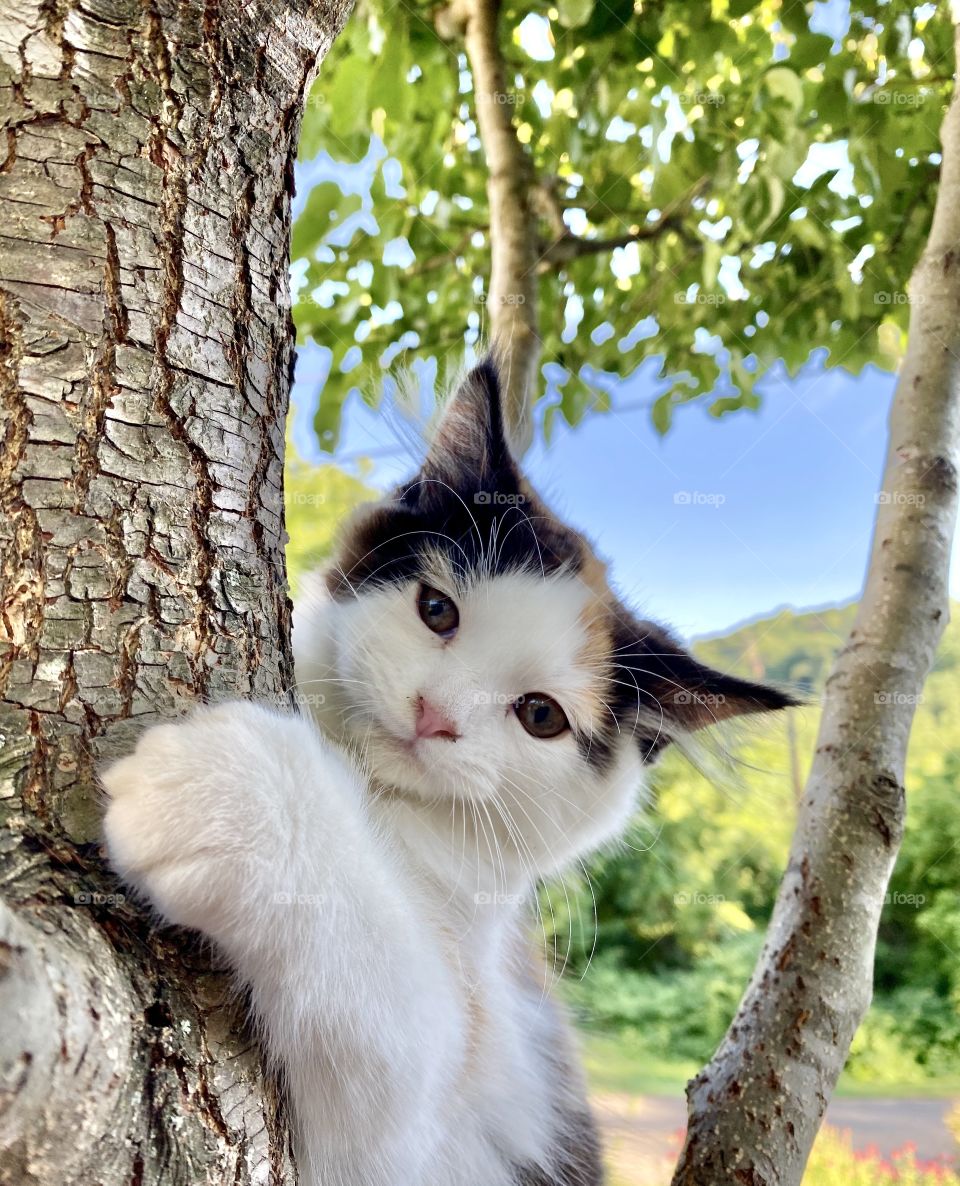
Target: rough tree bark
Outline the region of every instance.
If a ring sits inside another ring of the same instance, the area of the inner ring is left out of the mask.
[[[911,312],[908,347],[895,392],[890,421],[889,446],[864,592],[851,634],[829,678],[814,762],[799,805],[797,831],[762,953],[732,1026],[710,1064],[688,1087],[689,1127],[673,1186],[742,1183],[746,1186],[797,1186],[855,1031],[869,1005],[878,921],[903,830],[905,756],[914,713],[948,617],[948,570],[957,513],[958,463],[960,459],[960,96],[955,92],[941,131],[943,160],[930,240],[910,282]],[[960,25],[954,35],[960,62]]]
[[[346,18],[350,0],[1,0],[0,87],[5,138],[0,141],[0,397],[3,406],[0,537],[0,873],[0,1184],[292,1182],[286,1128],[225,980],[187,936],[152,931],[143,911],[116,894],[99,858],[94,762],[126,748],[144,723],[202,698],[283,697],[291,682],[289,612],[283,563],[282,449],[292,353],[287,274],[292,173],[303,98],[315,69]]]

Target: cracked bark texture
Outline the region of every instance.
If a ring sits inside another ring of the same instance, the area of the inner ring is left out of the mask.
[[[282,456],[292,353],[287,274],[292,176],[302,101],[315,70],[349,12],[349,0],[0,0],[0,405],[3,409],[0,498],[0,1184],[30,1184],[282,1183],[296,1178],[281,1110],[226,980],[191,936],[153,931],[143,910],[118,895],[100,860],[94,764],[128,749],[143,725],[205,699],[286,697],[292,676],[283,553]]]
[[[687,1138],[673,1180],[674,1186],[797,1186],[852,1039],[870,1001],[877,928],[904,821],[904,767],[913,716],[947,620],[949,558],[956,524],[960,435],[960,96],[955,92],[941,131],[943,162],[930,239],[911,279],[909,339],[891,410],[888,452],[864,591],[851,634],[829,677],[814,762],[798,806],[798,827],[765,944],[738,1013],[711,1063],[688,1085],[689,1123]],[[954,35],[960,62],[960,26]]]

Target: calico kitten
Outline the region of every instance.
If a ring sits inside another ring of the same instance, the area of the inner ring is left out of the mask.
[[[535,885],[617,836],[637,804],[646,765],[671,741],[721,718],[787,706],[783,693],[709,670],[659,627],[636,619],[617,599],[586,540],[550,513],[522,476],[505,440],[496,368],[488,361],[469,374],[449,402],[421,471],[379,504],[362,508],[346,528],[335,560],[299,609],[294,635],[299,683],[316,720],[245,702],[200,709],[181,722],[156,726],[102,776],[109,799],[105,828],[112,865],[170,922],[200,930],[218,945],[247,986],[266,1049],[281,1072],[293,1109],[302,1179],[308,1186],[595,1186],[603,1180],[598,1147],[565,1019],[547,994],[531,936]]]

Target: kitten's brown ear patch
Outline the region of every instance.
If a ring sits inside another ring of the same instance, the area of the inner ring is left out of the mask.
[[[622,613],[618,618],[613,656],[618,686],[633,684],[644,708],[656,707],[662,715],[662,727],[655,741],[657,751],[673,736],[693,731],[743,715],[774,711],[797,705],[798,701],[782,690],[719,672],[702,663],[677,643],[665,629],[649,622],[639,622]]]
[[[518,476],[504,431],[499,373],[492,359],[486,359],[467,373],[444,407],[423,466],[423,478],[447,481],[454,479],[457,487],[463,485],[465,477],[475,488],[483,489],[485,483],[498,481],[508,475],[515,486]]]
[[[324,579],[333,598],[344,599],[357,595],[368,583],[374,584],[400,578],[415,570],[417,563],[417,545],[423,533],[417,532],[418,522],[409,509],[391,499],[362,505],[354,510],[340,525],[334,562],[327,567]]]

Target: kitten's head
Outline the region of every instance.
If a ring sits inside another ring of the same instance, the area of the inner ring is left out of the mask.
[[[374,778],[405,796],[431,801],[458,796],[510,817],[529,841],[538,834],[568,837],[571,851],[598,843],[620,828],[631,808],[646,764],[681,734],[740,714],[782,708],[791,702],[782,692],[715,672],[694,659],[660,627],[634,617],[610,590],[604,569],[583,537],[550,513],[521,474],[505,438],[497,370],[489,360],[468,374],[447,405],[423,466],[416,477],[348,523],[327,582],[332,598],[334,663],[344,731],[364,752]]]

